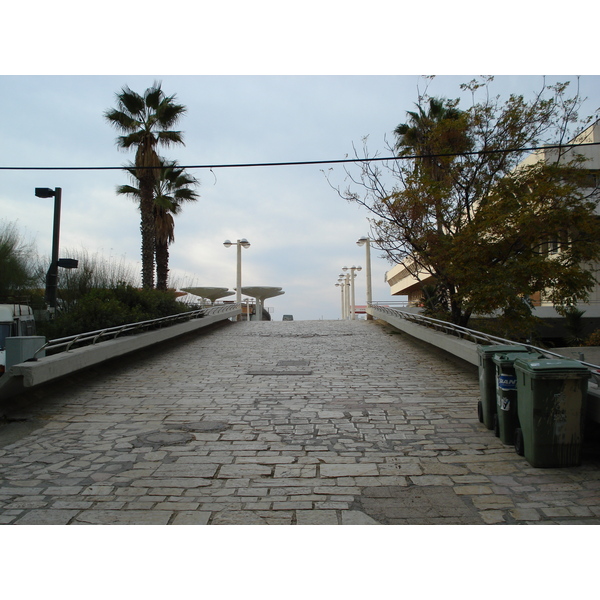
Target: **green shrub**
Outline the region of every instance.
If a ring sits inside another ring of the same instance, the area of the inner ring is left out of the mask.
[[[600,329],[598,329],[593,332],[588,337],[583,345],[586,346],[600,346]]]
[[[58,312],[54,319],[39,324],[38,331],[49,339],[54,339],[131,323],[145,321],[181,313],[187,310],[185,306],[175,300],[174,292],[144,289],[140,290],[128,285],[121,285],[114,289],[93,289],[79,298],[76,302],[70,305],[69,310]]]

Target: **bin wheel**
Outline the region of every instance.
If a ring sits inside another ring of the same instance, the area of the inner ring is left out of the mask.
[[[482,423],[484,422],[484,418],[483,411],[482,401],[480,400],[477,405],[477,411],[479,422]]]
[[[514,444],[516,453],[520,456],[524,456],[524,444],[523,433],[521,428],[517,428],[515,431]]]
[[[496,414],[495,414],[493,419],[493,423],[494,433],[496,437],[500,437],[500,431],[498,415]]]

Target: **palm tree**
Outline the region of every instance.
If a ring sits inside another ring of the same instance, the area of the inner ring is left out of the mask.
[[[414,172],[425,186],[428,194],[428,201],[432,207],[432,223],[436,232],[428,231],[423,238],[431,240],[430,233],[434,233],[435,243],[442,243],[450,228],[454,211],[448,209],[451,205],[448,193],[452,177],[452,163],[457,157],[453,155],[468,151],[471,147],[468,114],[456,108],[456,103],[448,100],[430,97],[426,111],[421,101],[417,105],[417,111],[407,111],[408,122],[398,125],[394,131],[397,139],[395,149],[401,157],[416,153]],[[433,302],[439,307],[452,306],[454,291],[454,283],[450,281],[440,282],[441,273],[437,272],[435,290],[433,297],[424,289],[424,300],[431,306]],[[418,259],[427,262],[428,256],[419,256]]]
[[[189,174],[174,161],[167,162],[159,158],[161,166],[158,172],[153,192],[153,213],[155,239],[154,246],[156,261],[157,288],[167,290],[169,253],[168,246],[175,240],[174,231],[174,216],[180,213],[184,202],[196,201],[200,196],[192,187],[198,184],[198,180]],[[140,188],[128,185],[124,185],[117,188],[117,193],[129,196],[139,202],[141,195]],[[126,169],[136,181],[136,167],[132,165]]]
[[[435,207],[435,215],[438,232],[441,232],[443,227],[443,212],[439,195],[435,190],[448,182],[450,164],[454,159],[453,154],[467,151],[471,145],[468,129],[467,113],[458,109],[452,101],[431,97],[426,112],[421,103],[417,104],[418,112],[408,111],[409,122],[397,126],[394,131],[397,139],[395,147],[401,156],[416,151],[415,170],[425,176],[432,190],[432,197]],[[447,158],[439,155],[450,154]]]
[[[174,231],[174,216],[180,213],[184,202],[197,201],[199,194],[191,187],[198,184],[198,180],[189,174],[174,161],[165,165],[161,171],[161,178],[158,184],[154,207],[155,225],[155,242],[157,281],[157,288],[167,290],[169,253],[168,246],[175,240]]]
[[[160,171],[161,163],[156,150],[158,146],[168,146],[172,144],[183,144],[182,132],[171,129],[186,110],[185,106],[175,103],[175,96],[166,96],[162,90],[160,82],[156,82],[141,96],[126,86],[116,95],[118,108],[107,110],[104,114],[105,118],[119,131],[123,134],[117,138],[117,146],[122,149],[136,148],[135,164],[136,176],[139,183],[139,196],[141,217],[142,255],[142,286],[148,288],[154,288],[155,221],[153,211],[153,202],[155,183]]]
[[[469,148],[470,144],[466,129],[465,113],[446,100],[430,97],[427,113],[421,104],[417,104],[418,112],[406,111],[410,122],[397,125],[394,132],[397,138],[395,148],[402,155],[413,149],[420,157],[417,162],[432,180],[438,182],[443,179],[443,172],[444,159],[434,155],[439,154],[465,151]]]

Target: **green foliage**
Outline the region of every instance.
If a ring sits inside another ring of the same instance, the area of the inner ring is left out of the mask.
[[[538,337],[538,333],[542,320],[533,316],[527,302],[520,300],[512,306],[494,318],[472,318],[469,327],[478,331],[513,341],[532,343],[537,346],[543,346],[543,342]]]
[[[586,346],[600,346],[600,329],[598,329],[591,333],[586,340],[583,345]]]
[[[176,301],[174,292],[137,288],[137,278],[132,269],[122,261],[106,260],[98,254],[91,255],[84,250],[68,250],[66,254],[79,260],[78,269],[59,270],[58,310],[53,320],[42,320],[37,322],[38,333],[52,339],[125,324],[155,319],[188,311],[186,306]],[[33,244],[24,241],[15,224],[1,224],[0,229],[0,294],[4,295],[26,297],[29,305],[36,310],[45,310],[44,291],[44,273]]]
[[[175,300],[175,295],[171,292],[135,288],[129,285],[121,285],[113,289],[93,289],[85,294],[73,305],[69,311],[58,313],[54,320],[40,324],[40,333],[50,339],[70,336],[75,334],[107,328],[125,324],[144,321],[177,314],[186,311],[185,306]]]
[[[408,112],[409,122],[396,127],[398,159],[390,164],[361,162],[361,179],[351,178],[363,188],[361,193],[348,189],[342,196],[371,210],[373,235],[392,264],[402,264],[414,278],[435,287],[435,295],[424,298],[427,310],[447,315],[454,323],[466,326],[472,314],[499,315],[505,329],[518,320],[525,332],[533,327],[529,297],[541,293],[562,313],[587,298],[596,281],[590,265],[600,259],[600,222],[594,213],[599,199],[599,188],[590,188],[585,160],[571,149],[547,150],[533,155],[526,149],[545,144],[561,144],[572,137],[581,98],[577,94],[572,98],[567,95],[568,83],[544,88],[531,101],[512,95],[503,102],[488,90],[492,80],[471,82],[461,87],[473,93],[473,105],[463,110],[455,100],[420,97],[416,112]]]
[[[17,229],[16,223],[2,222],[0,226],[0,297],[6,298],[11,296],[16,297],[26,295],[35,283],[39,273],[39,263],[35,249],[32,243],[26,241]]]
[[[579,310],[573,307],[569,307],[565,312],[565,327],[568,333],[567,342],[568,345],[577,347],[584,344],[583,329],[583,325],[582,318],[586,311]]]
[[[59,269],[59,287],[58,291],[59,309],[63,311],[68,311],[84,296],[95,289],[112,289],[122,286],[129,286],[138,287],[139,279],[132,266],[126,265],[122,259],[118,260],[111,258],[107,259],[98,253],[90,254],[84,249],[64,250],[67,255],[78,260],[78,269]]]

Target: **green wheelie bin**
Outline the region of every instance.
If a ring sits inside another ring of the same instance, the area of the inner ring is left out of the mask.
[[[527,348],[519,345],[500,345],[478,345],[477,349],[479,358],[479,378],[480,398],[477,408],[479,420],[489,429],[494,429],[494,417],[496,414],[496,367],[493,361],[494,354],[505,352],[527,352]]]
[[[515,432],[515,450],[527,460],[533,467],[565,467],[581,465],[582,457],[582,446],[587,404],[587,390],[590,371],[578,361],[567,359],[543,359],[522,357],[516,359],[514,364],[517,377],[518,404],[517,408],[519,424]]]
[[[494,431],[504,444],[514,445],[515,432],[518,426],[517,407],[518,403],[517,388],[517,379],[514,366],[515,359],[524,357],[537,358],[545,358],[541,353],[508,352],[493,354],[492,362],[496,365],[496,414],[494,418]]]

